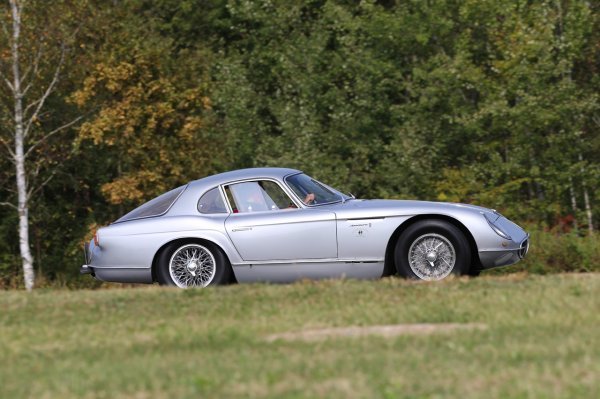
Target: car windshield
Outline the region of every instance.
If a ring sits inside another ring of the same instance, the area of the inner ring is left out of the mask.
[[[301,201],[310,206],[315,205],[322,205],[342,201],[348,198],[336,190],[304,174],[295,174],[297,175],[288,176],[285,180],[288,185]]]

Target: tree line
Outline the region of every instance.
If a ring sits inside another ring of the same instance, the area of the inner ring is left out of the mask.
[[[2,3],[0,42],[0,152],[0,277],[5,285],[19,284],[25,274],[25,287],[32,288],[35,273],[44,280],[61,281],[75,277],[81,260],[81,245],[96,227],[112,222],[125,212],[171,188],[214,173],[243,167],[266,166],[295,167],[359,197],[418,199],[466,202],[492,207],[525,224],[590,236],[597,225],[600,169],[600,3],[582,0],[445,0],[327,1],[124,0],[107,2],[98,0],[12,0]]]

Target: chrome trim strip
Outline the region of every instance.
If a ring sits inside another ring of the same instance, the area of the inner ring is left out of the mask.
[[[478,249],[477,251],[478,253],[487,252],[511,252],[518,251],[522,248],[518,247],[520,248],[506,248],[488,249]]]
[[[252,227],[241,227],[239,228],[235,228],[230,231],[234,232],[247,231],[251,231],[252,229]]]
[[[328,219],[308,221],[284,221],[275,223],[253,224],[250,226],[245,226],[242,228],[252,229],[252,227],[263,227],[283,225],[302,224],[313,223],[325,221],[337,221],[334,217],[333,219]],[[276,212],[277,210],[273,211],[265,211],[247,212],[232,214],[231,217],[234,218],[239,216],[237,215],[243,215],[254,214],[252,215]],[[332,210],[330,214],[335,214]],[[227,220],[233,220],[232,218]],[[235,231],[240,231],[239,229]]]
[[[330,258],[326,259],[313,259],[291,260],[280,260],[258,261],[250,261],[235,263],[230,264],[233,266],[264,265],[275,264],[291,264],[314,263],[377,263],[384,262],[385,258],[375,259],[337,259]]]
[[[87,265],[95,270],[101,269],[99,270],[118,270],[127,269],[144,270],[151,269],[151,266],[107,266]]]
[[[379,217],[368,217],[354,218],[340,219],[337,220],[341,221],[353,221],[372,220],[382,220],[387,218],[383,216]]]

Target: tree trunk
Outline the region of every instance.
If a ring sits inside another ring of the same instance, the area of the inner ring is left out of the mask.
[[[31,253],[29,238],[29,227],[28,186],[25,168],[24,142],[23,105],[23,94],[21,88],[21,79],[19,61],[19,45],[21,22],[21,8],[16,0],[11,0],[10,3],[12,16],[13,34],[11,47],[12,57],[13,86],[12,88],[14,99],[15,143],[15,154],[14,158],[16,169],[16,179],[18,199],[18,207],[19,245],[21,254],[25,286],[28,291],[32,290],[34,283],[33,257]]]
[[[587,187],[585,183],[585,169],[583,165],[583,158],[581,153],[579,153],[580,169],[582,177],[582,182],[584,198],[584,204],[586,212],[588,227],[589,233],[592,234],[594,233],[593,220],[593,216],[589,196]]]
[[[588,227],[589,233],[592,234],[594,233],[593,220],[593,216],[591,207],[587,188],[584,183],[583,187],[584,189],[584,202],[586,211]]]
[[[574,187],[573,185],[573,181],[571,176],[569,176],[569,189],[571,201],[571,205],[573,210],[573,227],[576,232],[578,229],[577,215],[578,213],[577,204]]]

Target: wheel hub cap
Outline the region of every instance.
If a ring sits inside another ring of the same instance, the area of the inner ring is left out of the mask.
[[[195,276],[196,269],[198,268],[198,265],[195,261],[193,262],[188,263],[187,268],[191,275],[194,276]]]
[[[427,261],[431,263],[435,262],[437,259],[437,253],[435,252],[428,252],[426,256]]]
[[[456,253],[453,245],[447,238],[439,234],[433,233],[429,233],[421,236],[414,240],[408,251],[408,256],[409,266],[416,276],[424,280],[439,280],[448,276],[454,268],[456,261]]]

